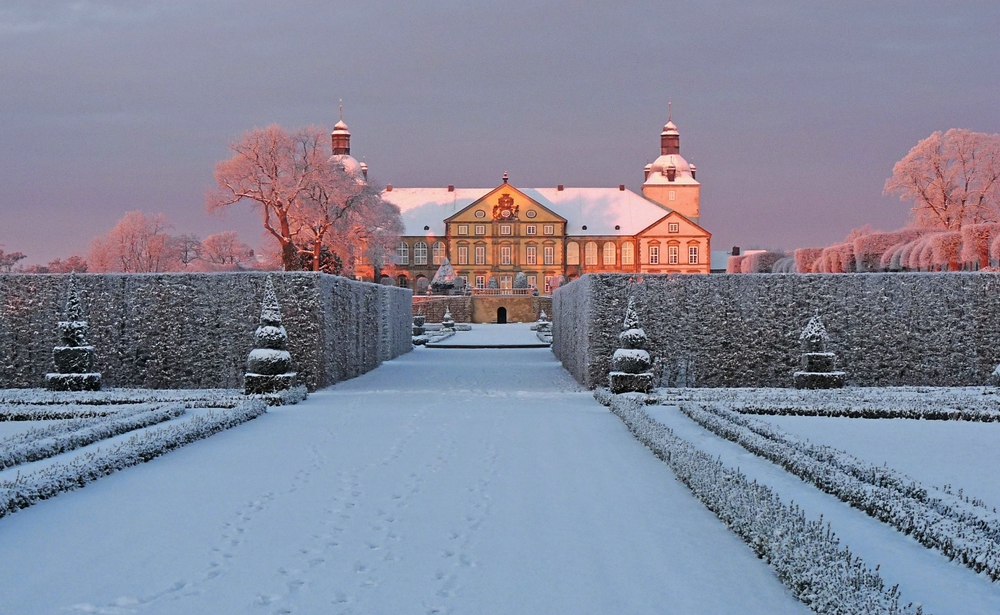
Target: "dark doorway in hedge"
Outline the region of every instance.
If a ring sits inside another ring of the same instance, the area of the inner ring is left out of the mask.
[[[497,324],[507,324],[507,309],[504,307],[499,307],[497,310]]]

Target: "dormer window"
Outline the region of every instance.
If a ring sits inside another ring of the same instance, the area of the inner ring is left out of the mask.
[[[669,223],[668,226],[668,232],[671,233],[679,233],[679,223]]]
[[[665,172],[667,179],[671,182],[675,181],[676,177],[677,169],[674,164],[670,164],[670,165],[666,167]]]

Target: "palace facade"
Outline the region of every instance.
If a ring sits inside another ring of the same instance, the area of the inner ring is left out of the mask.
[[[388,185],[381,196],[400,207],[406,231],[395,251],[393,265],[383,271],[395,284],[423,292],[445,258],[449,259],[457,273],[471,288],[486,288],[493,277],[501,289],[511,288],[516,274],[524,272],[529,285],[548,295],[561,278],[568,280],[593,272],[658,273],[710,273],[710,233],[700,226],[700,184],[696,178],[696,168],[680,155],[680,134],[672,121],[668,121],[660,136],[660,156],[645,168],[641,195],[621,186],[609,188],[582,188],[559,185],[551,188],[518,188],[504,175],[501,185],[491,188],[400,188]]]

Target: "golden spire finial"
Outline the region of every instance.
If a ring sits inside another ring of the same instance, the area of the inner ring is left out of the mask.
[[[672,102],[668,100],[668,122],[672,121]]]
[[[339,98],[339,120],[342,121],[343,119],[343,100]]]

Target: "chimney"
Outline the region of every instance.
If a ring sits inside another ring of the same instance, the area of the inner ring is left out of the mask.
[[[619,190],[621,191],[625,191],[625,184],[620,184],[619,186]]]
[[[449,192],[454,192],[455,188],[454,185],[448,185],[447,190]]]
[[[738,246],[733,246],[731,255],[734,256],[739,256],[741,252],[741,248]]]
[[[559,184],[558,186],[557,184],[557,191],[562,191],[564,190],[564,186],[563,184]]]
[[[386,187],[386,192],[390,192],[394,189],[393,188],[392,184],[388,184]]]

